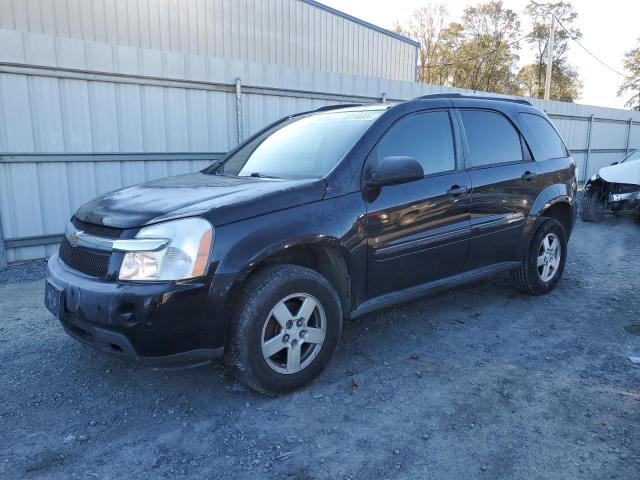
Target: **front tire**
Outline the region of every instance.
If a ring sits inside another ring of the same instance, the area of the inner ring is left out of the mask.
[[[301,388],[320,374],[332,358],[340,339],[342,323],[342,312],[339,297],[327,279],[314,270],[294,265],[279,265],[266,268],[252,276],[241,295],[235,312],[227,349],[227,361],[238,379],[254,390],[268,394],[286,393]]]
[[[564,227],[558,220],[550,218],[541,223],[532,237],[527,254],[521,266],[512,271],[512,282],[516,289],[531,295],[539,295],[547,293],[554,289],[562,277],[565,266],[567,254],[567,237]]]
[[[601,200],[601,193],[599,188],[590,188],[585,193],[581,211],[581,220],[584,222],[599,222],[603,220],[604,216],[604,206]]]

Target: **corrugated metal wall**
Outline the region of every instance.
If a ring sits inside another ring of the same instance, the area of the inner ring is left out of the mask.
[[[391,102],[448,89],[417,83],[309,70],[292,67],[133,47],[93,41],[0,29],[0,215],[9,261],[41,257],[51,254],[68,218],[77,207],[99,193],[154,178],[200,169],[236,144],[240,133],[245,138],[267,123],[287,114],[339,102],[374,102],[385,93]],[[589,149],[589,173],[622,157],[627,148],[640,148],[640,113],[556,102],[533,102],[551,115],[573,152],[582,173]],[[235,78],[241,78],[241,117],[236,112]],[[591,146],[587,141],[591,127]]]
[[[383,31],[356,19],[309,0],[0,0],[0,28],[134,47],[235,59],[347,74],[373,76],[398,80],[414,80],[417,44],[392,33]]]

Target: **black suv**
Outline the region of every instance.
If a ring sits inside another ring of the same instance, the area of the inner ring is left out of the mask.
[[[227,155],[225,159],[200,172],[152,181],[102,195],[81,207],[70,220],[59,254],[49,258],[45,303],[71,337],[93,348],[159,366],[193,366],[224,356],[240,380],[256,390],[271,393],[291,391],[310,381],[326,367],[340,340],[342,320],[501,271],[510,271],[515,287],[534,296],[553,290],[562,275],[567,253],[567,241],[575,221],[576,168],[564,144],[545,114],[524,100],[451,94],[427,96],[396,105],[334,106],[289,116],[263,129]]]

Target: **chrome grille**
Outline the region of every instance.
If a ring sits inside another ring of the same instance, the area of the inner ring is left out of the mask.
[[[59,258],[67,265],[71,268],[90,276],[103,278],[107,275],[111,254],[110,252],[94,250],[81,247],[73,247],[66,237],[62,241],[59,251]]]

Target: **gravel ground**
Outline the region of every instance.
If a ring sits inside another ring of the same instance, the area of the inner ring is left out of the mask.
[[[572,240],[565,278],[551,295],[532,298],[513,291],[503,276],[372,314],[346,325],[341,347],[329,370],[307,389],[288,396],[269,398],[246,390],[219,364],[183,371],[157,371],[89,352],[66,336],[42,305],[42,269],[32,264],[11,267],[0,278],[17,278],[17,282],[0,281],[0,445],[0,478],[226,478],[359,479],[375,478],[638,479],[640,475],[640,367],[627,357],[640,354],[640,266],[639,225],[612,219],[608,225],[578,224]]]

